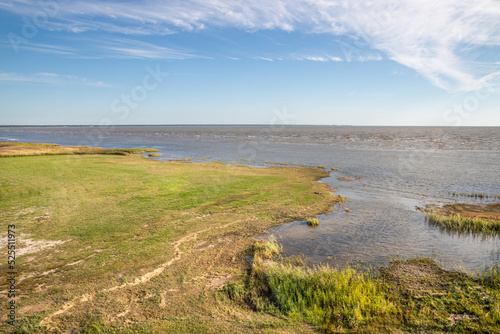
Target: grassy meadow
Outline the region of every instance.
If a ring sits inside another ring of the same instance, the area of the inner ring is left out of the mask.
[[[266,228],[297,219],[303,219],[328,211],[337,199],[326,185],[315,181],[328,175],[326,171],[298,168],[254,168],[216,164],[198,164],[187,162],[160,162],[129,154],[81,155],[77,154],[21,156],[11,146],[10,153],[16,156],[0,158],[0,218],[7,233],[7,225],[15,224],[17,235],[17,333],[51,332],[106,333],[204,333],[212,331],[223,332],[310,332],[310,326],[263,313],[256,313],[229,300],[219,290],[228,282],[246,274],[245,251],[253,244],[249,237],[263,233]],[[2,274],[0,304],[7,305],[6,276]],[[1,332],[11,333],[14,328],[6,324],[6,312],[2,312]],[[7,271],[6,260],[0,266],[2,273]]]
[[[0,332],[11,333],[417,333],[500,333],[500,273],[495,268],[479,276],[446,271],[429,259],[396,260],[389,266],[368,271],[360,268],[309,267],[301,257],[283,258],[281,246],[272,238],[268,241],[256,241],[249,237],[264,233],[267,228],[295,220],[308,220],[312,226],[320,222],[313,216],[329,211],[333,204],[346,199],[334,195],[327,185],[316,181],[329,175],[327,171],[318,169],[283,167],[254,168],[213,163],[195,163],[184,161],[161,162],[134,155],[138,151],[131,149],[68,148],[48,144],[14,144],[0,146],[0,218],[7,233],[7,225],[16,224],[17,262],[17,323],[15,327],[7,325],[7,311],[1,313]],[[0,305],[7,305],[7,275],[0,277]],[[1,261],[1,273],[7,272],[7,262]]]

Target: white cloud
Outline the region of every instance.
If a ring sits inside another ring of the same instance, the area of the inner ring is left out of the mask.
[[[316,55],[308,55],[304,56],[292,56],[292,59],[297,60],[303,60],[319,62],[327,62],[331,61],[336,62],[340,62],[345,61],[341,58],[336,56],[324,55],[320,56]]]
[[[263,60],[272,62],[276,60],[282,60],[278,58],[265,57],[257,56],[256,56],[252,58],[259,60]]]
[[[119,58],[142,59],[184,59],[196,57],[196,55],[188,51],[175,49],[159,46],[154,44],[126,38],[108,38],[106,39],[102,39],[96,42],[92,47],[99,49],[101,53],[109,57]]]
[[[332,61],[338,62],[342,62],[343,60],[342,58],[333,56],[329,56],[329,59]]]
[[[84,86],[107,87],[111,87],[111,85],[100,81],[91,80],[84,77],[80,77],[68,75],[63,75],[52,73],[41,73],[31,74],[27,75],[14,73],[4,72],[0,72],[0,82],[25,82],[46,84],[55,85],[73,85]]]
[[[229,27],[252,31],[272,29],[310,33],[325,33],[350,37],[352,49],[366,48],[372,51],[376,49],[390,59],[413,69],[439,87],[452,91],[465,91],[474,89],[489,75],[498,70],[498,51],[491,54],[488,66],[477,65],[476,58],[482,47],[500,48],[500,2],[496,0],[341,0],[334,1],[324,0],[248,0],[244,1],[226,0],[179,0],[119,1],[76,0],[59,4],[59,9],[46,28],[82,33],[91,30],[100,30],[131,35],[162,35],[180,31],[193,31],[214,27]],[[0,6],[4,10],[26,15],[41,10],[38,3],[28,4],[23,0],[15,0]],[[108,48],[113,52],[139,57],[154,58],[160,50],[147,49],[144,53],[137,48]],[[358,58],[347,55],[341,57],[348,61],[361,61],[382,59],[381,53]]]
[[[19,48],[39,52],[64,55],[80,58],[90,58],[94,59],[103,58],[136,59],[174,59],[203,58],[208,58],[199,56],[187,50],[169,48],[128,38],[109,38],[105,37],[97,38],[92,38],[78,37],[78,45],[70,46],[65,46],[48,44],[32,43],[23,44]],[[3,47],[10,47],[9,44],[3,43]]]

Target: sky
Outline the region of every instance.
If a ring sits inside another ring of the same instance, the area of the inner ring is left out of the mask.
[[[500,126],[500,1],[496,0],[230,0],[126,0],[122,1],[70,0],[0,0],[0,125],[109,125],[132,124],[286,124],[471,126]]]

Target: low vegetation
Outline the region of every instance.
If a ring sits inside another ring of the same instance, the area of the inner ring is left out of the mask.
[[[487,235],[495,234],[500,234],[500,204],[496,203],[490,204],[467,204],[459,203],[439,206],[435,205],[429,206],[425,209],[427,220],[432,223],[436,224],[446,229],[455,230],[461,232],[466,232],[479,233]]]
[[[360,176],[356,176],[353,178],[349,176],[350,177],[343,177],[341,176],[337,178],[339,180],[337,181],[344,182],[350,182],[355,180],[359,180],[361,178]]]
[[[228,282],[246,274],[245,250],[253,243],[249,237],[261,234],[270,227],[328,212],[338,199],[326,185],[315,181],[328,175],[327,171],[299,168],[254,168],[213,163],[163,162],[133,155],[90,154],[44,155],[48,145],[39,145],[40,152],[31,152],[33,156],[1,157],[2,171],[0,175],[0,221],[16,225],[18,253],[16,257],[18,302],[16,331],[20,333],[50,332],[109,333],[201,333],[212,331],[223,333],[257,333],[277,331],[289,333],[312,332],[307,325],[250,310],[232,302],[218,291]],[[0,283],[0,305],[7,305],[7,276],[1,275]],[[6,312],[1,312],[0,332],[11,333],[14,329],[6,323]],[[7,272],[7,262],[1,261],[0,272]]]
[[[134,155],[135,151],[111,153],[93,148],[83,155],[45,144],[10,145],[25,157],[1,157],[2,171],[0,175],[0,220],[16,226],[17,258],[16,288],[18,292],[17,324],[14,329],[6,323],[6,311],[1,314],[0,332],[15,333],[287,333],[500,333],[500,270],[494,267],[478,275],[443,270],[431,259],[394,260],[389,266],[371,270],[348,267],[309,266],[300,258],[283,258],[281,245],[274,239],[255,242],[249,237],[261,234],[270,227],[295,220],[303,220],[327,212],[340,199],[324,184],[315,181],[328,175],[327,171],[299,168],[254,168],[213,163],[195,164],[183,161],[163,162]],[[4,274],[0,279],[0,305],[7,305],[7,278]],[[494,206],[481,208],[490,213],[477,218],[492,219],[496,210]],[[457,206],[466,218],[471,208]],[[7,264],[4,260],[0,265],[0,272],[7,272]],[[60,151],[46,155],[48,148]]]
[[[156,149],[144,148],[106,148],[83,146],[61,146],[57,144],[33,143],[24,143],[16,142],[0,141],[0,157],[34,156],[35,155],[88,155],[97,154],[101,155],[105,154],[116,155],[125,155],[149,152],[156,152]]]
[[[159,153],[150,153],[149,152],[148,157],[159,157],[162,155]]]
[[[319,222],[318,219],[314,218],[309,218],[306,220],[308,225],[311,226],[319,226]]]
[[[496,200],[500,200],[500,194],[495,194],[477,193],[473,193],[453,192],[449,192],[448,194],[454,197],[461,198],[461,197],[466,198],[481,199],[479,200],[485,199]]]
[[[286,317],[293,322],[305,322],[312,325],[319,331],[329,333],[440,333],[444,332],[467,333],[500,333],[500,273],[498,269],[493,269],[480,275],[467,275],[463,273],[443,270],[432,259],[422,258],[393,261],[390,266],[379,268],[378,272],[349,268],[337,269],[326,266],[308,267],[282,257],[279,252],[280,246],[274,238],[265,244],[260,240],[253,249],[253,261],[248,275],[238,282],[232,282],[225,286],[224,291],[228,297],[238,303],[251,306],[254,310],[264,313]]]

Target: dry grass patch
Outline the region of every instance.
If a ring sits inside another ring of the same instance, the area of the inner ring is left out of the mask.
[[[0,141],[0,157],[34,156],[35,155],[74,155],[101,154],[124,155],[158,151],[159,150],[146,148],[145,149],[129,148],[106,148],[83,146],[61,146],[57,144],[31,143],[10,142]]]

